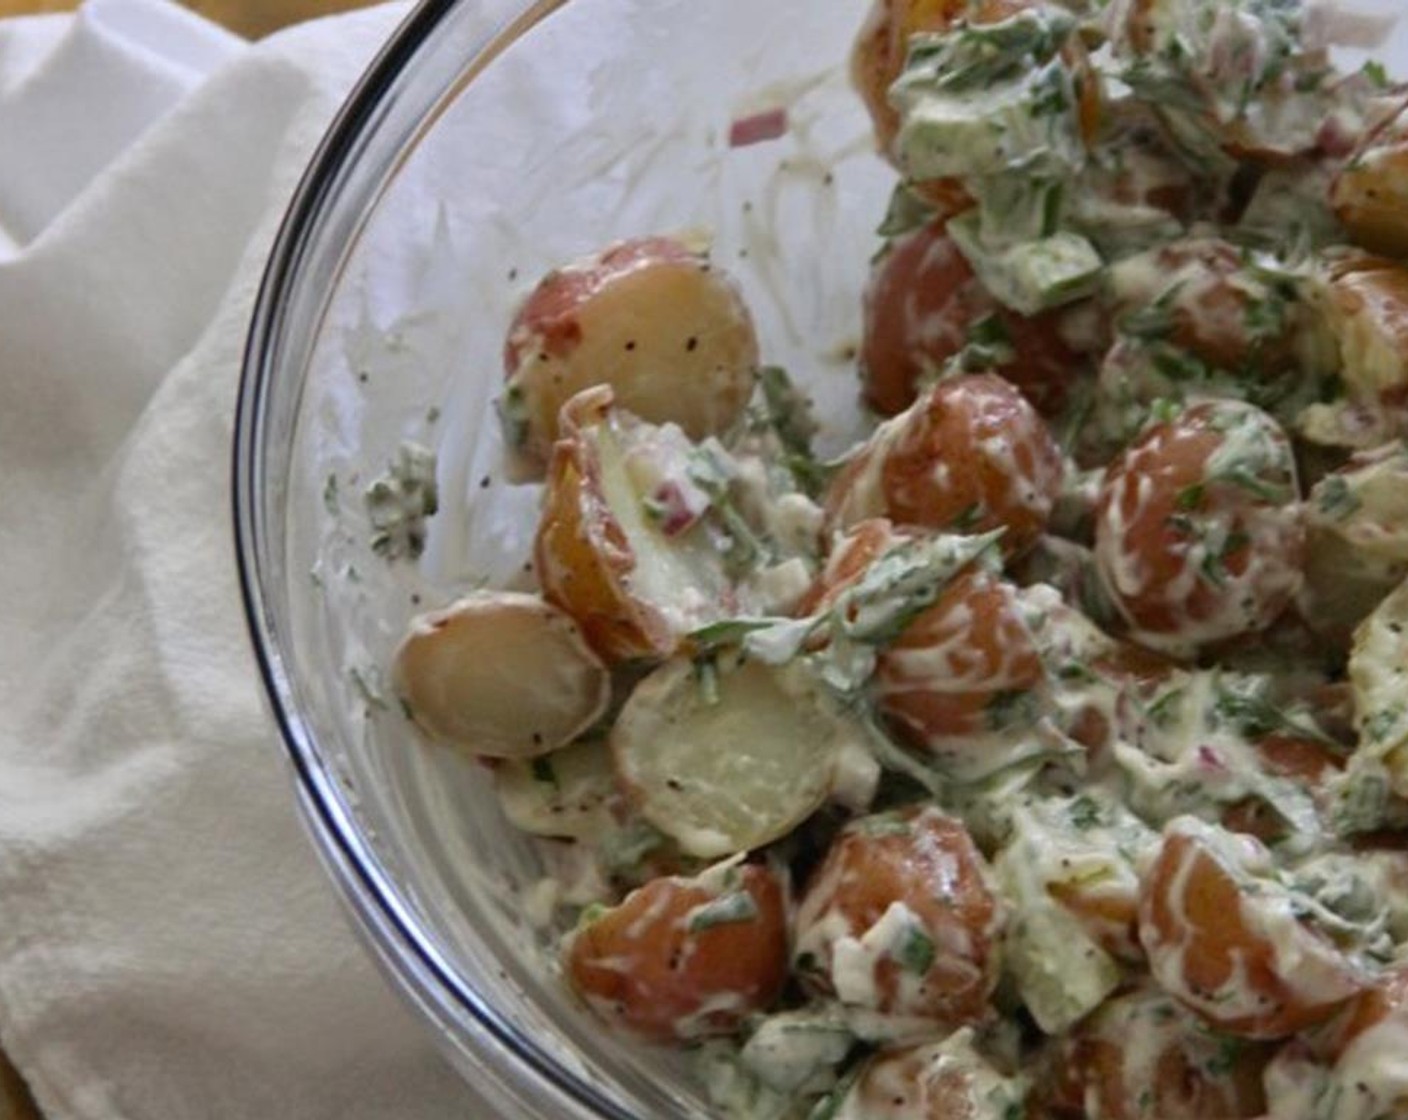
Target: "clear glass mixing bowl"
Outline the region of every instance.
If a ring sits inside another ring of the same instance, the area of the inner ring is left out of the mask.
[[[301,804],[326,862],[377,955],[484,1098],[479,1111],[507,1117],[669,1117],[707,1114],[697,1086],[667,1058],[609,1037],[564,993],[549,953],[554,931],[533,925],[522,899],[542,873],[532,846],[506,824],[481,767],[416,740],[384,683],[384,668],[409,617],[483,583],[509,585],[522,578],[536,509],[536,488],[501,483],[501,445],[489,402],[502,376],[502,338],[516,301],[547,268],[619,238],[651,233],[707,230],[715,257],[741,281],[758,321],[765,357],[802,373],[837,421],[831,440],[844,441],[856,391],[852,358],[862,282],[890,183],[845,75],[845,56],[866,7],[862,0],[544,0],[423,3],[403,26],[344,111],[306,177],[272,259],[251,338],[238,428],[236,500],[240,553],[256,645],[294,766]],[[420,562],[391,564],[373,552],[362,492],[408,438],[437,451],[440,506]],[[731,122],[777,108],[787,111],[787,135],[771,142],[730,148]]]
[[[602,1032],[563,989],[552,960],[553,930],[535,924],[529,900],[543,870],[532,845],[505,823],[484,772],[470,760],[418,743],[385,686],[384,669],[409,617],[482,584],[509,586],[523,579],[537,499],[536,488],[505,485],[490,400],[501,378],[501,340],[516,302],[545,269],[623,236],[701,230],[712,236],[714,257],[740,280],[758,321],[765,360],[785,365],[816,395],[833,446],[850,437],[860,291],[892,177],[873,153],[867,121],[845,78],[844,59],[867,2],[850,0],[427,0],[410,16],[350,101],[310,169],[276,247],[255,317],[240,405],[236,454],[236,515],[242,571],[258,654],[295,771],[300,803],[329,869],[379,959],[467,1077],[467,1115],[531,1118],[707,1116],[708,1106],[680,1063]],[[361,490],[391,463],[406,438],[437,451],[440,507],[419,563],[390,563],[375,553]],[[731,122],[778,108],[787,111],[786,135],[763,144],[730,147]],[[1393,54],[1408,59],[1408,21]]]

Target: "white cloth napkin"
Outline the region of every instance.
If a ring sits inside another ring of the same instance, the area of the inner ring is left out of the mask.
[[[337,104],[405,8],[383,8],[303,26],[252,48],[161,0],[91,0],[78,15],[0,22],[0,229],[0,441],[0,1038],[51,1120],[371,1120],[482,1116],[356,943],[301,829],[273,727],[262,706],[239,603],[228,520],[229,449],[240,351],[260,271],[286,200]]]

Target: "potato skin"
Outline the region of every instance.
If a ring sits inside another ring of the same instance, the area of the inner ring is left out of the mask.
[[[621,406],[650,423],[676,422],[693,440],[720,433],[738,420],[752,392],[758,364],[758,343],[751,316],[735,283],[703,256],[670,237],[649,237],[618,243],[592,257],[550,272],[522,304],[510,326],[503,352],[507,383],[500,406],[510,447],[519,454],[519,474],[530,477],[546,463],[559,432],[559,410],[577,392],[601,383],[611,385]]]
[[[998,946],[1004,912],[989,884],[986,866],[964,824],[932,807],[919,807],[855,821],[842,831],[808,885],[797,910],[795,961],[803,984],[816,993],[886,1014],[927,1017],[952,1026],[981,1019],[998,976]],[[844,944],[854,945],[877,927],[896,904],[904,906],[930,941],[932,956],[926,969],[880,952],[870,964],[869,980],[863,993],[837,989],[837,951]]]
[[[529,758],[563,747],[603,715],[610,699],[610,677],[570,616],[536,596],[513,592],[479,592],[413,620],[393,659],[393,683],[413,722],[427,737],[488,758]],[[552,696],[543,697],[542,687],[551,687]]]
[[[1012,586],[988,572],[969,570],[959,575],[877,658],[874,686],[879,712],[904,740],[944,755],[955,748],[965,753],[983,750],[979,740],[991,732],[1007,730],[1007,719],[999,709],[1004,699],[1035,693],[1046,679],[1038,648],[1021,615]]]
[[[1281,615],[1301,586],[1306,532],[1297,502],[1298,482],[1289,440],[1273,419],[1251,405],[1233,401],[1210,401],[1192,406],[1174,418],[1151,426],[1109,466],[1101,489],[1096,516],[1095,557],[1104,586],[1133,629],[1134,640],[1175,656],[1185,656],[1205,644],[1265,630]],[[1266,453],[1236,473],[1217,463],[1234,439],[1234,427]]]
[[[656,1041],[678,1042],[734,1033],[749,1014],[767,1009],[779,995],[787,975],[787,929],[784,886],[776,874],[764,866],[749,863],[726,873],[737,876],[732,888],[678,877],[659,878],[630,893],[619,905],[586,922],[571,939],[566,949],[565,970],[573,987],[603,1019],[634,1034]],[[752,902],[753,915],[692,929],[690,917],[731,890],[745,892]]]
[[[1268,1046],[1217,1036],[1196,1016],[1153,987],[1143,987],[1110,999],[1051,1048],[1040,1065],[1033,1097],[1041,1115],[1065,1120],[1078,1117],[1093,1120],[1206,1120],[1245,1120],[1263,1115],[1266,1102],[1260,1076],[1272,1053]]]
[[[630,577],[636,561],[626,534],[603,494],[600,466],[582,432],[591,425],[608,423],[615,393],[601,385],[575,396],[562,411],[562,437],[554,446],[534,550],[535,567],[544,597],[578,621],[590,645],[611,662],[637,658],[661,659],[672,652],[679,639],[662,611],[631,594]]]
[[[1246,869],[1268,862],[1264,848],[1251,837],[1234,837],[1218,827],[1183,816],[1167,826],[1161,848],[1141,881],[1139,934],[1159,986],[1225,1032],[1249,1039],[1279,1039],[1325,1020],[1367,985],[1366,978],[1337,947],[1301,920],[1284,915],[1275,888],[1257,878],[1260,890],[1253,894],[1246,885],[1255,876]],[[1289,950],[1277,945],[1277,936],[1290,942]]]
[[[1357,152],[1346,163],[1332,184],[1330,201],[1335,214],[1357,244],[1372,252],[1395,258],[1408,257],[1408,106],[1368,135]]]
[[[920,380],[963,350],[973,327],[989,316],[1004,336],[1013,356],[995,369],[1014,384],[1044,416],[1059,413],[1083,360],[1062,338],[1060,313],[1054,311],[1029,318],[1001,306],[982,286],[940,222],[936,221],[895,239],[873,266],[864,297],[860,365],[865,402],[882,415],[895,415],[914,402]]]
[[[875,1055],[866,1062],[845,1101],[835,1120],[981,1120],[988,1117],[1013,1115],[1010,1110],[1020,1098],[1020,1084],[1005,1078],[974,1048],[966,1030],[937,1043],[929,1042]]]
[[[1255,304],[1276,295],[1247,269],[1243,249],[1215,237],[1188,237],[1152,248],[1124,263],[1118,271],[1124,282],[1118,285],[1116,309],[1121,316],[1147,307],[1159,300],[1167,302],[1168,328],[1165,340],[1216,368],[1231,371],[1253,370],[1268,378],[1295,361],[1293,327],[1289,315],[1279,322],[1271,321],[1259,330],[1253,329]]]
[[[868,518],[885,517],[900,526],[951,532],[978,533],[1003,528],[1002,551],[1010,558],[1027,550],[1043,532],[1059,494],[1064,470],[1059,448],[1042,418],[1014,386],[993,374],[949,378],[934,385],[905,412],[882,426],[835,478],[825,499],[826,525],[830,531],[842,530]]]

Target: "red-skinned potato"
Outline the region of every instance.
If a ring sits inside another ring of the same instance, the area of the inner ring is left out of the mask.
[[[1153,987],[1143,987],[1111,999],[1051,1047],[1040,1063],[1033,1099],[1041,1115],[1060,1120],[1245,1120],[1262,1115],[1266,1104],[1260,1076],[1271,1054],[1266,1046],[1215,1034],[1196,1016]]]
[[[1139,930],[1153,977],[1163,989],[1223,1031],[1250,1039],[1281,1039],[1326,1019],[1368,985],[1367,976],[1328,938],[1299,915],[1289,889],[1274,882],[1268,851],[1251,836],[1236,835],[1191,817],[1181,817],[1168,824],[1160,850],[1142,879]]]
[[[898,532],[887,519],[875,518],[859,522],[837,536],[830,544],[825,563],[794,612],[799,617],[817,614],[834,606],[841,595],[863,577],[869,566],[887,552],[909,538],[909,534]]]
[[[908,410],[882,425],[834,479],[825,500],[827,530],[842,530],[870,518],[886,517],[898,526],[975,534],[1003,528],[1000,546],[1007,557],[1019,555],[1032,545],[1044,530],[1061,488],[1063,466],[1060,451],[1045,423],[1019,391],[999,376],[984,374],[948,378],[931,387]]]
[[[1158,336],[1214,367],[1232,372],[1252,368],[1268,378],[1295,361],[1294,323],[1285,296],[1273,290],[1271,284],[1248,268],[1244,250],[1226,241],[1209,237],[1190,237],[1152,248],[1119,263],[1111,274],[1117,316],[1147,310],[1155,305],[1162,306],[1167,327]],[[1268,313],[1280,307],[1282,314]]]
[[[429,737],[487,757],[516,758],[535,756],[561,747],[590,727],[605,712],[610,696],[609,674],[568,615],[533,595],[501,591],[475,593],[444,609],[416,617],[398,649],[393,664],[393,682],[413,722]]]
[[[1332,185],[1330,202],[1337,216],[1357,244],[1373,252],[1399,258],[1408,256],[1408,107],[1368,136],[1360,148],[1341,170]]]
[[[586,919],[567,944],[564,969],[572,986],[604,1020],[654,1041],[678,1042],[734,1033],[748,1015],[767,1009],[778,996],[787,977],[787,929],[784,888],[777,875],[762,865],[748,864],[724,870],[716,868],[694,879],[674,877],[655,879],[628,895],[621,904]]]
[[[1000,902],[989,886],[986,865],[963,824],[930,806],[859,819],[843,829],[807,887],[797,910],[794,962],[803,984],[817,994],[834,996],[846,1005],[890,1014],[932,1019],[952,1026],[980,1019],[997,980],[998,944],[1003,917]]]
[[[1003,307],[984,289],[940,222],[933,222],[896,239],[875,262],[864,297],[860,368],[866,402],[881,415],[894,415],[914,402],[921,379],[937,370],[965,347],[975,326],[981,323],[1013,354],[994,369],[1019,388],[1043,415],[1053,415],[1060,410],[1083,361],[1061,336],[1061,313],[1051,312],[1028,318]]]
[[[598,384],[611,385],[622,407],[651,423],[675,422],[694,440],[726,430],[739,418],[753,390],[758,362],[758,342],[749,312],[735,283],[703,256],[671,238],[651,237],[618,243],[595,256],[550,272],[524,301],[510,327],[503,357],[508,380],[499,407],[509,445],[518,455],[518,473],[529,478],[547,462],[557,436],[560,409],[575,393]]]
[[[872,683],[879,712],[902,739],[933,752],[962,771],[983,770],[984,738],[1028,727],[1039,715],[1038,693],[1047,679],[1038,648],[1021,612],[1015,587],[990,572],[970,569],[951,581],[933,604],[916,617],[894,641],[880,650]]]
[[[1095,555],[1103,585],[1130,624],[1135,641],[1175,656],[1187,656],[1204,645],[1266,630],[1288,606],[1301,585],[1305,542],[1294,459],[1288,437],[1271,417],[1243,401],[1219,400],[1194,405],[1173,418],[1152,425],[1109,466],[1101,490],[1096,518]]]
[[[962,1030],[939,1042],[929,1042],[877,1055],[866,1062],[835,1120],[974,1120],[1021,1115],[1022,1083],[1003,1076],[973,1045],[972,1030]]]
[[[580,392],[562,409],[562,437],[554,447],[535,544],[535,565],[544,597],[577,621],[591,646],[609,661],[666,658],[678,647],[686,632],[725,615],[730,590],[716,549],[692,532],[668,536],[648,520],[626,460],[632,453],[649,452],[649,440],[666,440],[668,429],[654,429],[615,409],[612,389],[602,386]]]

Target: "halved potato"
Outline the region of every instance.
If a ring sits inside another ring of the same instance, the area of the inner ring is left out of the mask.
[[[1392,592],[1356,629],[1348,670],[1354,700],[1355,722],[1360,741],[1350,761],[1350,775],[1369,773],[1379,775],[1398,798],[1408,799],[1408,610],[1408,581]]]
[[[1338,345],[1341,363],[1341,376],[1353,397],[1371,400],[1388,398],[1401,405],[1408,388],[1408,269],[1383,258],[1357,254],[1333,261],[1324,271],[1316,293],[1328,328]]]
[[[1148,955],[1151,975],[1161,988],[1222,1031],[1249,1039],[1282,1039],[1326,1019],[1368,985],[1368,973],[1316,923],[1316,914],[1277,877],[1270,852],[1252,837],[1234,834],[1188,815],[1167,824],[1160,849],[1141,878],[1139,937]]]
[[[615,244],[597,255],[550,272],[524,302],[511,325],[504,354],[508,382],[499,406],[510,446],[521,453],[520,476],[540,475],[557,437],[560,408],[577,392],[600,383],[612,386],[623,406],[652,423],[675,422],[695,440],[724,431],[739,418],[753,390],[758,361],[758,344],[752,320],[735,283],[704,256],[671,237],[649,237]]]
[[[787,977],[787,912],[785,883],[776,872],[761,864],[710,868],[694,878],[664,877],[651,880],[611,909],[589,914],[564,947],[563,969],[572,986],[605,1022],[659,1042],[692,1042],[704,1038],[735,1033],[748,1017],[768,1008],[779,996]]]
[[[690,445],[678,428],[650,426],[615,408],[613,391],[604,385],[578,393],[562,410],[562,436],[554,449],[535,546],[536,569],[544,596],[578,621],[592,647],[609,660],[663,659],[675,651],[686,633],[723,617],[732,593],[719,550],[698,525],[689,522],[688,502],[680,503],[685,522],[678,527],[648,512],[647,502],[656,501],[659,486],[672,486],[657,469],[663,461],[687,456]]]
[[[533,594],[497,591],[474,593],[444,609],[415,617],[393,660],[393,682],[413,722],[430,738],[460,747],[478,756],[526,759],[566,745],[601,718],[611,697],[608,672],[570,617]]]
[[[1370,251],[1396,257],[1408,256],[1408,109],[1405,109],[1369,137],[1361,148],[1340,172],[1331,189],[1331,204],[1337,216],[1357,243]]]
[[[661,667],[639,685],[623,709],[609,739],[620,777],[642,816],[675,840],[689,856],[715,858],[756,848],[787,833],[821,804],[832,788],[836,762],[844,742],[863,733],[835,710],[801,668],[775,667],[728,652],[708,661],[677,658]]]

